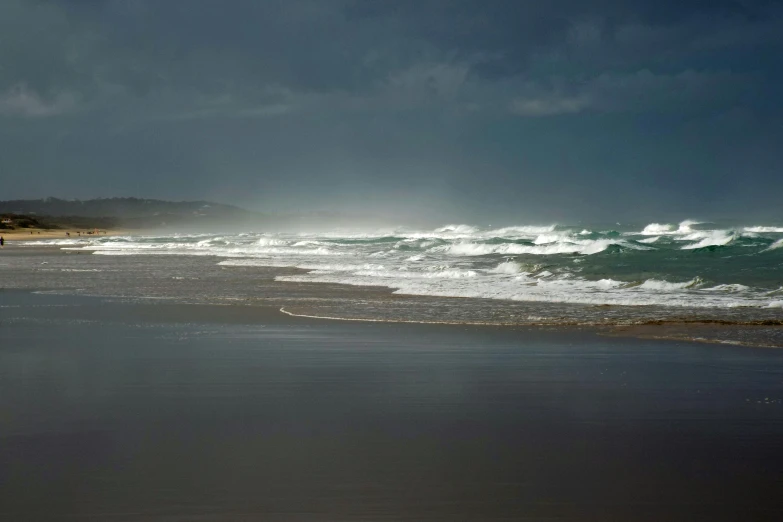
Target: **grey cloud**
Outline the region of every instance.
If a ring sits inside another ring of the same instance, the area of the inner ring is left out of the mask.
[[[467,64],[432,63],[418,63],[405,70],[393,73],[389,78],[386,87],[389,92],[418,99],[442,98],[451,99],[458,95],[468,76],[470,69]]]
[[[517,115],[525,117],[539,117],[578,113],[590,107],[591,103],[589,99],[585,97],[566,97],[554,95],[544,97],[518,98],[513,100],[510,108],[511,112]]]
[[[650,0],[625,1],[621,0],[554,0],[546,2],[504,1],[483,2],[468,0],[412,0],[396,2],[355,2],[347,11],[361,22],[370,21],[403,32],[406,36],[422,40],[443,51],[468,56],[482,55],[487,59],[476,66],[475,73],[492,78],[524,74],[532,69],[559,66],[595,75],[601,68],[637,66],[639,60],[662,63],[686,59],[712,45],[717,50],[723,45],[781,44],[776,32],[783,19],[783,7],[779,1],[755,1],[751,2],[687,0],[675,3]]]
[[[584,111],[615,112],[638,112],[651,111],[667,113],[673,111],[686,114],[739,100],[739,96],[748,85],[752,85],[752,78],[727,72],[705,72],[689,70],[674,74],[656,74],[646,69],[631,73],[605,73],[584,82],[564,86],[562,81],[554,83],[555,87],[546,88],[538,85],[527,85],[528,93],[513,98],[509,110],[516,115],[527,117],[538,117],[580,113]]]
[[[719,34],[733,34],[725,45],[763,33],[773,39],[774,15],[739,24],[737,20],[755,13],[780,13],[768,5],[714,2],[707,8],[696,2],[684,2],[676,8],[645,1],[630,3],[617,0],[533,2],[499,1],[490,3],[464,0],[411,2],[291,1],[236,1],[227,9],[221,2],[126,2],[111,0],[100,2],[25,2],[11,0],[0,8],[6,11],[1,29],[11,43],[2,57],[0,88],[22,83],[41,90],[61,89],[77,92],[93,105],[120,106],[132,98],[146,101],[158,117],[171,95],[194,110],[171,105],[173,118],[181,114],[279,114],[303,105],[291,100],[320,96],[355,101],[343,105],[373,107],[369,100],[395,101],[401,108],[446,97],[473,106],[487,105],[482,96],[498,93],[493,84],[501,76],[515,82],[556,74],[578,81],[603,74],[614,67],[619,75],[630,69],[677,67],[684,54],[713,45]],[[559,110],[577,113],[588,104],[566,94]],[[267,100],[269,88],[285,89],[294,94],[285,102]],[[543,112],[558,112],[556,102],[528,103],[545,108]],[[232,98],[221,110],[205,100]],[[519,107],[526,103],[512,98],[499,102]],[[687,70],[691,64],[681,63],[680,70]],[[29,37],[31,26],[38,37]]]
[[[58,115],[72,110],[76,105],[76,97],[70,93],[59,93],[47,98],[43,97],[23,84],[17,84],[9,87],[5,92],[0,92],[0,116],[17,116],[37,118]]]
[[[216,197],[241,203],[285,208],[298,205],[343,207],[396,195],[394,199],[489,214],[547,207],[547,201],[574,201],[589,193],[599,202],[605,197],[591,187],[652,185],[687,170],[681,200],[692,203],[709,177],[721,178],[727,192],[738,165],[749,164],[745,177],[756,185],[783,189],[771,174],[783,167],[778,148],[783,107],[778,96],[783,80],[778,63],[783,47],[783,9],[779,1],[554,0],[547,2],[512,0],[251,0],[219,1],[83,0],[4,0],[0,5],[0,134],[5,148],[0,158],[1,181],[26,195]],[[548,188],[553,178],[571,195]],[[440,203],[421,194],[447,194]]]

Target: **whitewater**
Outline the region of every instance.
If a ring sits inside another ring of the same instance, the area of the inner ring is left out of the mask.
[[[277,281],[296,283],[333,283],[345,285],[388,287],[401,294],[463,298],[598,305],[675,307],[685,309],[750,307],[783,310],[783,227],[762,224],[726,228],[687,220],[678,224],[652,223],[639,227],[592,227],[560,225],[485,227],[458,224],[427,230],[395,228],[358,232],[346,230],[312,233],[164,234],[158,235],[80,238],[34,242],[27,245],[49,243],[70,251],[82,250],[105,256],[142,256],[157,255],[214,256],[216,263],[228,270],[238,267],[291,267],[303,270],[297,274],[278,275]]]

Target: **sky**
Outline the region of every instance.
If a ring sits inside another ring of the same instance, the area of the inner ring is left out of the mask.
[[[3,0],[0,4],[0,199],[55,197],[83,199],[122,196],[181,200],[208,199],[268,212],[337,211],[476,222],[522,223],[588,220],[664,220],[739,216],[783,220],[783,1],[662,0],[231,0],[148,1],[136,0]]]

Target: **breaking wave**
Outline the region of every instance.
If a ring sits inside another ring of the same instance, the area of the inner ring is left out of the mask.
[[[684,220],[676,227],[671,224],[666,224],[652,223],[648,225],[641,231],[640,235],[664,235],[668,234],[675,235],[689,234],[693,232],[693,226],[701,223],[693,220]]]
[[[718,230],[714,231],[694,232],[680,239],[684,241],[694,241],[694,243],[681,247],[685,250],[704,248],[714,246],[721,246],[726,245],[735,239],[735,234],[730,231]]]
[[[783,264],[783,227],[761,225],[718,228],[688,219],[677,224],[653,223],[609,230],[603,226],[525,225],[484,228],[466,224],[453,224],[431,229],[390,228],[373,231],[332,231],[327,233],[133,236],[66,239],[20,242],[21,246],[49,244],[73,251],[85,251],[108,256],[176,255],[187,256],[214,256],[217,263],[228,270],[234,267],[289,267],[302,269],[302,273],[277,276],[280,281],[317,282],[389,287],[406,294],[540,302],[692,308],[780,307],[780,268]]]
[[[778,239],[778,240],[771,244],[766,250],[766,251],[775,250],[782,248],[783,248],[783,239]]]
[[[745,227],[743,230],[747,232],[754,233],[783,233],[783,227],[763,226],[756,226],[752,227]]]
[[[641,289],[646,289],[658,291],[672,291],[693,288],[701,284],[703,281],[698,277],[686,282],[670,282],[663,280],[649,279],[643,282],[639,287]]]

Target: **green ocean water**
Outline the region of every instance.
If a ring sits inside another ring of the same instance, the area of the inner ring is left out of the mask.
[[[387,287],[399,295],[467,299],[458,305],[470,316],[470,308],[482,309],[487,301],[525,303],[537,308],[560,305],[623,307],[629,316],[655,318],[665,315],[686,315],[697,310],[708,317],[738,316],[783,319],[783,226],[764,224],[719,225],[689,221],[670,224],[576,226],[565,224],[488,227],[455,225],[419,230],[394,227],[370,230],[351,228],[325,231],[273,232],[248,232],[225,234],[189,234],[161,233],[157,235],[63,239],[48,242],[68,252],[81,252],[110,257],[122,256],[142,260],[154,256],[207,257],[209,262],[242,277],[254,268],[297,268],[299,272],[276,275],[276,283],[325,283],[363,287]]]

